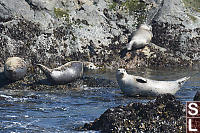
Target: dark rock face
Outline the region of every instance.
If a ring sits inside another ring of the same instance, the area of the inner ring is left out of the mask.
[[[155,22],[154,24],[153,22],[153,30],[154,36],[152,40],[152,42],[158,45],[167,49],[173,53],[175,57],[181,57],[181,59],[184,59],[190,61],[195,61],[199,60],[199,52],[200,47],[198,43],[200,41],[200,37],[198,36],[193,37],[191,36],[185,36],[182,34],[188,34],[192,33],[195,34],[199,34],[200,32],[200,28],[194,29],[195,30],[189,29],[185,29],[185,27],[184,25],[172,24],[159,22]]]
[[[147,104],[137,103],[133,103],[129,104],[126,106],[120,106],[108,109],[97,119],[94,122],[87,124],[86,123],[82,129],[87,130],[96,130],[104,132],[185,132],[185,119],[184,117],[185,113],[183,110],[183,105],[178,101],[176,99],[173,95],[167,94],[163,94],[165,95],[160,95],[156,98],[155,102],[148,102]]]
[[[195,101],[200,101],[200,91],[197,91],[193,99]]]

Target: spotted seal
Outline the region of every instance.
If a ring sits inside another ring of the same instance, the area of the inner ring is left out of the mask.
[[[127,45],[127,50],[138,49],[140,49],[144,47],[149,44],[153,36],[152,29],[153,28],[149,25],[145,24],[141,24],[140,26],[135,32],[131,40]]]
[[[11,57],[7,59],[5,64],[4,67],[4,73],[5,75],[9,80],[16,81],[23,78],[26,75],[27,71],[27,65],[25,61],[22,58],[18,57]]]
[[[77,79],[82,77],[83,76],[84,68],[85,66],[88,69],[97,69],[97,68],[93,63],[89,62],[73,61],[72,61],[53,69],[51,69],[41,64],[37,64],[37,65],[44,73],[49,81],[55,84],[63,84],[71,82]]]
[[[181,87],[190,77],[186,77],[173,81],[161,81],[153,80],[145,78],[139,76],[129,75],[126,71],[125,69],[118,69],[116,73],[116,75],[117,81],[120,87],[121,91],[128,95],[139,95],[148,94],[155,95],[169,93],[174,95]]]

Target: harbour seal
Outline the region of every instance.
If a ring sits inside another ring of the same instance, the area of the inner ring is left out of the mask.
[[[37,65],[44,73],[49,81],[55,84],[63,84],[71,82],[77,79],[82,77],[83,76],[84,68],[86,67],[88,69],[97,69],[97,68],[93,63],[89,62],[84,62],[86,63],[79,61],[71,61],[59,67],[52,69],[49,68],[41,64],[37,64]]]
[[[131,95],[129,96],[136,95],[142,95],[146,94],[155,95],[169,93],[173,95],[177,92],[180,88],[190,77],[186,77],[173,81],[161,81],[153,80],[145,78],[138,76],[131,75],[127,74],[126,70],[124,69],[118,69],[116,73],[116,76],[118,84],[120,87],[121,91],[127,95]]]
[[[149,25],[145,24],[141,24],[139,28],[135,32],[131,40],[127,45],[127,50],[132,50],[132,48],[135,49],[140,49],[144,47],[149,44],[153,36],[152,31],[152,27]]]
[[[21,58],[17,57],[12,57],[8,58],[4,66],[4,73],[5,75],[9,80],[16,81],[23,78],[26,75],[27,71],[27,65],[25,61]]]

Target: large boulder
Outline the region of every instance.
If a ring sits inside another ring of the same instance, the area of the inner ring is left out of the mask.
[[[180,103],[173,95],[169,94],[163,94],[165,95],[160,95],[156,98],[155,102],[149,102],[145,104],[139,103],[132,103],[125,106],[120,106],[111,108],[107,110],[98,118],[93,121],[95,122],[87,123],[83,127],[79,129],[86,130],[95,130],[105,132],[185,132],[185,113],[183,104]]]
[[[200,3],[198,0],[191,1],[183,0],[158,0],[158,4],[159,10],[157,10],[156,14],[154,17],[152,22],[153,30],[154,38],[153,36],[152,42],[171,51],[175,56],[179,56],[183,59],[190,61],[192,60],[194,62],[199,61],[199,52],[200,46],[198,42],[200,41],[200,11],[198,7],[199,7]]]

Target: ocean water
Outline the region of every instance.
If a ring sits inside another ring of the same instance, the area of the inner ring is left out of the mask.
[[[0,88],[0,132],[5,133],[12,133],[16,132],[24,133],[29,132],[33,133],[38,132],[52,133],[59,132],[81,132],[75,129],[84,125],[84,123],[92,122],[97,118],[105,111],[110,107],[114,107],[120,105],[126,105],[132,102],[141,102],[143,103],[153,99],[154,98],[146,99],[144,98],[128,97],[122,94],[119,88],[102,88],[104,87],[94,88],[84,87],[80,91],[76,89],[77,90],[49,90],[37,91],[25,90],[27,91],[19,90],[5,90],[4,88]],[[161,70],[143,69],[139,69],[134,71],[128,71],[128,73],[142,76],[147,77],[152,79],[163,80],[174,80],[186,76],[191,76],[191,79],[185,83],[183,87],[177,92],[175,96],[184,103],[188,101],[192,100],[197,90],[200,90],[200,74],[198,70],[190,69],[169,69]],[[109,79],[115,80],[115,71],[105,71],[103,72],[92,72],[87,75],[100,76]]]

